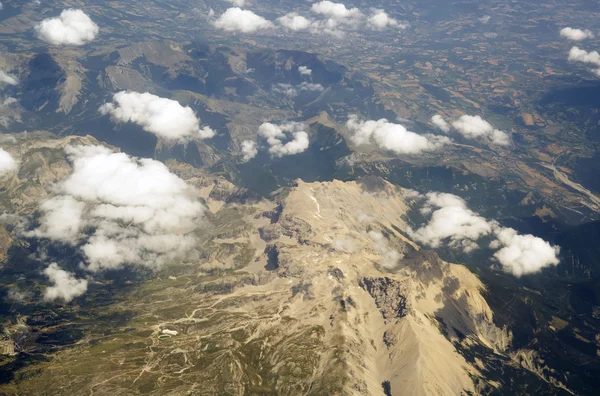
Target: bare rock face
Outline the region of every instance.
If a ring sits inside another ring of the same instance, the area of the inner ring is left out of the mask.
[[[470,365],[457,351],[452,336],[463,331],[492,351],[500,337],[509,342],[510,336],[493,324],[493,315],[481,293],[483,286],[465,267],[443,262],[435,252],[421,250],[401,232],[407,228],[402,217],[408,209],[401,190],[380,179],[358,182],[298,183],[285,198],[268,226],[261,229],[260,235],[268,244],[268,267],[289,282],[291,291],[290,306],[283,312],[301,323],[316,323],[323,329],[322,347],[325,352],[319,356],[319,367],[334,367],[342,361],[344,369],[318,372],[314,378],[316,384],[340,384],[318,389],[327,393],[350,394],[381,394],[383,382],[392,394],[457,394],[476,391],[472,378],[479,377],[478,369]],[[381,264],[396,255],[400,258],[390,267]],[[444,335],[441,330],[445,327],[452,329]]]
[[[401,261],[401,265],[412,270],[420,281],[424,283],[429,283],[443,278],[448,269],[449,264],[440,259],[439,255],[433,251],[425,250],[420,250],[416,251],[411,251],[406,254]]]
[[[389,320],[402,318],[411,313],[410,302],[406,295],[407,287],[411,287],[406,282],[402,282],[386,277],[377,278],[367,277],[359,280],[360,287],[367,291],[373,298],[384,319]]]
[[[281,237],[283,234],[281,225],[277,224],[268,224],[270,225],[260,228],[259,230],[261,238],[265,241],[268,242],[275,240]]]
[[[40,200],[48,195],[48,190],[55,183],[68,176],[71,171],[71,166],[67,160],[64,150],[67,145],[100,145],[101,143],[91,136],[70,136],[62,138],[56,138],[48,134],[36,132],[14,136],[16,140],[2,144],[2,148],[9,152],[19,163],[19,171],[8,176],[2,181],[5,187],[0,193],[10,205],[9,210],[13,212],[30,212],[35,210]]]
[[[282,234],[290,238],[295,239],[302,243],[307,241],[313,234],[311,225],[307,222],[301,219],[295,218],[289,215],[285,215],[276,223],[280,226]]]
[[[0,262],[4,261],[6,259],[8,250],[10,247],[12,243],[12,239],[9,233],[4,226],[0,226]]]

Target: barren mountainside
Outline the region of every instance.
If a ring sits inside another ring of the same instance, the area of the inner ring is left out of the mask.
[[[591,0],[382,0],[376,3],[363,0],[98,0],[90,1],[0,0],[0,395],[168,396],[367,395],[379,396],[522,395],[596,395],[600,386],[600,108],[599,3]]]
[[[432,394],[487,393],[502,386],[502,380],[490,381],[485,374],[489,362],[500,361],[509,368],[513,363],[510,331],[494,323],[494,313],[484,298],[485,286],[465,266],[444,262],[435,252],[424,250],[407,236],[408,218],[415,195],[374,176],[350,182],[341,181],[306,183],[298,180],[292,188],[279,191],[270,200],[254,197],[221,178],[172,161],[168,167],[197,188],[209,210],[207,227],[199,229],[197,253],[178,263],[170,263],[149,279],[131,278],[131,286],[105,305],[78,312],[76,307],[30,312],[13,331],[24,333],[31,343],[31,331],[49,334],[86,328],[86,335],[69,348],[54,348],[52,362],[39,362],[18,372],[21,379],[3,388],[8,393],[38,393],[45,389],[52,393],[89,394],[131,394],[133,389],[140,393],[257,394],[274,392],[284,394],[380,394],[400,389],[402,394]],[[29,161],[37,161],[36,178],[15,175],[4,198],[25,211],[30,201],[43,198],[53,183],[71,171],[62,151],[67,144],[98,144],[91,138],[28,140],[12,150],[17,158],[25,152]],[[53,312],[55,328],[30,324]],[[105,279],[92,286],[90,299],[115,281]],[[534,370],[538,361],[533,353],[531,365]],[[36,187],[27,185],[25,180],[36,181]],[[40,347],[30,343],[30,353]],[[173,330],[174,336],[160,335]],[[469,353],[477,349],[479,358]],[[92,313],[101,308],[102,315]]]

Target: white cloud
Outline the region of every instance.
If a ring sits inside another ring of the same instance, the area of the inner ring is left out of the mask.
[[[334,247],[336,250],[343,251],[349,253],[356,253],[360,250],[358,248],[352,239],[336,239],[334,242]]]
[[[557,246],[553,246],[540,238],[530,235],[519,235],[513,228],[503,228],[496,233],[497,239],[491,243],[490,248],[502,248],[493,255],[502,266],[504,270],[518,277],[523,275],[535,273],[548,266],[555,266],[559,264],[558,255],[561,249]]]
[[[504,270],[518,277],[527,274],[535,273],[546,267],[559,264],[558,256],[560,248],[530,234],[521,235],[511,228],[501,227],[497,221],[489,220],[470,210],[463,199],[452,194],[438,193],[431,192],[425,195],[425,204],[420,211],[425,215],[431,215],[427,224],[416,230],[409,229],[409,235],[416,241],[436,248],[448,240],[448,245],[468,253],[480,247],[477,242],[481,237],[490,237],[494,238],[490,245],[490,249],[500,249],[493,254]]]
[[[6,297],[9,301],[21,303],[31,299],[33,293],[32,293],[28,291],[23,291],[18,288],[14,287],[9,289]]]
[[[41,204],[40,226],[29,235],[78,245],[86,260],[86,268],[91,271],[120,267],[126,264],[131,264],[156,268],[168,262],[182,258],[191,250],[197,241],[194,231],[203,224],[205,208],[197,199],[197,192],[178,177],[172,174],[164,164],[150,159],[139,159],[98,146],[77,146],[65,148],[69,158],[73,163],[73,172],[67,179],[55,186],[53,196]]]
[[[368,19],[368,23],[371,28],[375,30],[383,30],[389,27],[396,27],[400,29],[405,29],[406,25],[400,23],[396,20],[390,17],[385,11],[381,10],[376,10]]]
[[[311,29],[313,33],[326,33],[340,38],[344,36],[345,32],[349,30],[351,31],[358,30],[366,25],[365,16],[358,8],[354,8],[348,9],[343,3],[334,3],[330,1],[322,1],[312,5],[311,11],[324,16],[325,18],[312,23]]]
[[[506,146],[510,144],[510,137],[504,132],[496,129],[489,123],[478,116],[463,115],[458,119],[452,122],[452,126],[464,137],[470,139],[480,139],[485,141],[485,142],[503,146]]]
[[[295,31],[300,31],[305,30],[311,27],[312,23],[309,19],[296,13],[289,13],[277,19],[280,25],[290,30]]]
[[[490,21],[491,17],[492,16],[486,15],[485,16],[478,18],[478,21],[483,24],[486,24]]]
[[[144,130],[167,140],[176,141],[184,141],[196,138],[201,139],[211,138],[215,135],[214,131],[209,127],[200,128],[200,122],[191,108],[187,106],[182,106],[179,102],[147,93],[141,93],[129,91],[123,91],[113,95],[113,103],[107,103],[100,107],[99,111],[103,114],[110,114],[113,121],[118,122],[132,122],[142,126]]]
[[[376,121],[371,120],[367,121],[360,120],[356,115],[351,115],[346,125],[348,129],[352,134],[351,139],[354,144],[358,146],[371,143],[372,140],[379,148],[392,151],[398,154],[418,154],[424,152],[437,150],[446,144],[450,144],[450,139],[446,137],[431,135],[420,135],[407,130],[403,125],[391,123],[384,119]]]
[[[431,122],[439,129],[447,134],[450,130],[450,126],[444,119],[441,115],[437,114],[431,118]]]
[[[402,189],[402,194],[405,198],[412,199],[419,199],[423,198],[423,195],[418,192],[418,191],[410,189]]]
[[[588,52],[579,48],[575,46],[571,48],[568,59],[569,61],[586,63],[594,65],[599,68],[593,70],[596,75],[600,77],[600,54],[596,51]]]
[[[12,122],[15,117],[14,113],[10,111],[9,107],[18,102],[14,97],[8,97],[3,100],[0,97],[0,126],[4,127],[4,128],[8,129]],[[15,139],[14,136],[5,135],[2,137],[0,137],[0,142]]]
[[[272,87],[272,91],[275,93],[284,95],[290,97],[294,97],[298,94],[297,90],[293,85],[285,83],[277,83]]]
[[[74,9],[68,9],[61,12],[60,17],[45,19],[35,26],[36,33],[39,38],[53,45],[82,45],[90,41],[94,40],[99,31],[98,27],[82,10]]]
[[[54,285],[47,288],[44,294],[44,299],[47,301],[62,300],[69,303],[73,298],[80,296],[86,292],[88,285],[88,281],[84,279],[76,279],[74,274],[63,270],[55,263],[51,263],[44,271],[44,273]]]
[[[415,231],[410,231],[411,236],[417,241],[435,247],[439,247],[445,239],[450,239],[450,246],[460,248],[466,251],[473,251],[475,241],[483,236],[492,234],[494,224],[489,222],[485,219],[474,212],[467,208],[466,202],[461,198],[451,194],[439,193],[429,193],[426,195],[427,201],[421,212],[425,214],[431,213],[431,218],[426,226],[424,226]]]
[[[18,168],[18,164],[11,154],[4,150],[5,149],[0,148],[0,176],[14,171]]]
[[[325,88],[320,84],[304,82],[299,85],[299,87],[301,91],[305,91],[322,92]]]
[[[589,30],[576,29],[569,27],[564,27],[560,32],[560,36],[564,37],[570,40],[577,41],[581,41],[589,38],[593,38],[594,34]]]
[[[470,139],[475,139],[484,141],[485,143],[506,146],[510,144],[510,138],[508,134],[504,132],[494,128],[491,124],[484,120],[479,116],[464,115],[454,121],[450,125],[441,115],[437,114],[431,118],[431,121],[437,128],[446,133],[450,131],[452,127],[460,134],[464,137]]]
[[[386,238],[379,232],[373,231],[369,231],[368,236],[375,242],[375,246],[377,251],[381,257],[381,264],[384,268],[391,269],[396,267],[401,257],[399,253],[395,250],[389,247],[389,244]]]
[[[356,7],[348,8],[343,3],[335,3],[327,0],[312,4],[311,11],[319,16],[316,20],[305,17],[294,12],[289,13],[279,18],[278,21],[281,26],[293,31],[299,31],[308,30],[314,34],[328,34],[341,39],[347,31],[358,31],[367,29],[376,30],[383,30],[387,28],[396,28],[403,29],[407,27],[396,20],[392,18],[383,10],[377,9],[373,9],[370,15],[368,16]]]
[[[305,76],[309,76],[312,75],[312,70],[306,66],[300,66],[298,67],[298,71],[301,75]]]
[[[70,195],[53,197],[40,203],[39,210],[43,217],[42,221],[39,228],[35,230],[33,235],[59,241],[70,244],[76,244],[80,236],[84,223],[83,216],[85,208],[85,203],[77,200]]]
[[[16,76],[9,74],[2,70],[0,70],[0,83],[4,83],[10,85],[16,85],[20,82]]]
[[[269,147],[269,151],[272,156],[281,158],[280,157],[302,153],[309,147],[309,140],[307,132],[305,132],[306,125],[294,122],[280,125],[276,125],[269,123],[263,123],[259,128],[258,134],[267,140]],[[285,139],[288,142],[284,143]]]
[[[298,90],[308,92],[322,92],[325,88],[321,84],[302,82],[299,86],[294,86],[290,84],[285,83],[281,83],[275,84],[272,88],[273,92],[287,96],[291,98],[298,95]]]
[[[243,158],[244,162],[247,162],[255,157],[258,153],[258,152],[255,141],[246,140],[242,142],[241,146],[241,150],[243,154]]]
[[[271,22],[249,10],[243,10],[237,7],[233,7],[226,10],[214,23],[217,28],[232,32],[252,33],[262,29],[266,29],[274,26]]]
[[[234,6],[239,7],[243,7],[245,4],[245,0],[224,0],[227,2],[234,5]]]
[[[12,135],[8,135],[0,134],[0,143],[4,143],[15,144],[19,141]]]
[[[342,19],[356,17],[362,15],[361,11],[357,8],[348,9],[344,4],[340,3],[334,3],[330,1],[326,0],[312,5],[312,11],[319,14],[325,15],[331,18],[338,19]]]

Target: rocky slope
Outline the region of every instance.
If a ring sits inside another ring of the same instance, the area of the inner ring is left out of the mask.
[[[401,232],[407,227],[403,218],[410,205],[401,192],[388,183],[376,179],[363,182],[299,183],[286,198],[278,221],[268,227],[278,230],[270,234],[279,238],[269,242],[277,251],[277,272],[302,290],[303,296],[292,301],[289,310],[291,316],[304,323],[316,322],[331,338],[343,340],[345,369],[339,392],[346,394],[380,394],[383,385],[394,394],[455,394],[476,390],[470,377],[479,375],[477,368],[469,365],[457,351],[451,341],[458,339],[457,333],[467,337],[469,341],[487,346],[492,351],[501,352],[510,340],[509,334],[493,325],[493,314],[481,294],[483,286],[475,276],[462,266],[443,262],[435,253],[422,251]],[[329,360],[335,355],[324,354],[321,359]],[[324,362],[326,367],[334,362]]]
[[[19,379],[3,387],[6,393],[40,392],[42,388],[58,394],[220,394],[412,394],[417,395],[475,393],[498,385],[483,378],[481,367],[458,353],[477,345],[491,355],[502,354],[511,341],[510,333],[494,325],[493,313],[482,295],[485,286],[464,266],[443,262],[435,253],[422,250],[406,236],[406,214],[411,205],[410,194],[378,178],[366,178],[357,182],[297,183],[293,188],[279,191],[271,201],[258,198],[224,180],[187,165],[169,161],[170,169],[196,187],[209,210],[210,226],[199,231],[202,241],[189,258],[132,283],[108,298],[109,280],[99,280],[84,302],[61,308],[71,318],[54,328],[80,328],[83,336],[68,347],[55,348],[50,361],[23,366]],[[21,172],[8,177],[4,200],[23,215],[35,212],[35,203],[44,198],[53,183],[71,172],[62,149],[69,144],[98,144],[93,138],[27,139],[6,147],[21,161]],[[45,324],[35,325],[31,317],[25,323],[43,334],[54,334]],[[39,336],[26,352],[34,355],[41,352]],[[164,330],[177,331],[175,336],[158,338]],[[36,306],[35,299],[24,305]],[[38,305],[34,311],[49,309]],[[5,322],[7,330],[15,327]]]

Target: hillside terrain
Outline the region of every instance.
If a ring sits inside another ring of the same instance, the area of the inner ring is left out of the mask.
[[[41,249],[36,242],[14,241],[2,271],[4,292],[32,290],[6,306],[5,331],[19,340],[22,353],[15,359],[5,360],[2,371],[5,379],[15,378],[2,391],[9,393],[50,393],[144,394],[185,393],[190,389],[201,394],[300,393],[380,394],[383,389],[411,389],[411,394],[454,394],[467,391],[481,393],[514,387],[547,388],[549,393],[568,391],[565,377],[558,374],[536,345],[515,345],[511,329],[501,322],[522,312],[496,314],[488,301],[490,291],[479,278],[463,265],[448,263],[407,236],[415,195],[374,176],[347,182],[298,182],[266,199],[239,188],[222,178],[171,160],[168,168],[197,188],[210,213],[206,214],[209,225],[196,231],[200,242],[195,253],[179,263],[172,263],[154,273],[125,270],[100,274],[77,304],[58,307],[37,303],[46,281],[32,276],[43,263],[26,253]],[[20,173],[12,179],[3,199],[23,214],[35,210],[35,202],[51,194],[53,184],[71,171],[63,149],[68,145],[100,143],[91,137],[29,138],[17,146],[23,160]],[[537,323],[535,332],[562,320],[553,316],[548,324]],[[66,254],[47,246],[49,257]],[[177,332],[164,337],[165,330]]]
[[[56,2],[4,0],[0,3],[0,394],[12,395],[594,395],[600,387],[600,169],[600,124],[595,47],[599,30],[597,2],[420,0],[369,2],[209,0]]]

